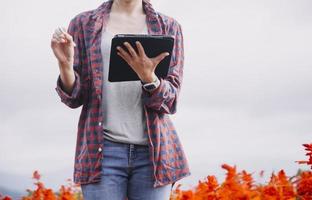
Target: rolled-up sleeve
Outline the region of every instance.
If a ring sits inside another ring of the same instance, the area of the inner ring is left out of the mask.
[[[175,20],[174,20],[172,24],[174,32],[174,42],[169,69],[167,76],[164,78],[159,77],[160,81],[160,85],[156,89],[151,92],[146,91],[142,86],[143,104],[150,108],[154,109],[155,111],[168,114],[172,114],[176,113],[177,109],[177,104],[182,82],[183,77],[184,55],[184,49],[182,29],[181,25]]]
[[[69,94],[65,91],[61,80],[60,73],[57,79],[57,84],[55,89],[57,93],[61,99],[61,101],[69,107],[72,108],[76,108],[82,105],[83,103],[83,99],[82,95],[83,95],[81,84],[81,62],[80,55],[81,47],[80,43],[79,34],[80,28],[79,30],[78,16],[76,16],[70,21],[67,32],[73,37],[73,40],[77,46],[74,49],[74,61],[73,68],[75,76],[75,79],[73,89],[71,93]]]
[[[80,103],[81,102],[75,101],[78,100],[80,95],[81,90],[80,77],[78,73],[74,70],[75,78],[75,80],[72,92],[69,94],[62,88],[64,88],[62,83],[60,75],[58,76],[57,83],[57,87],[55,88],[57,92],[61,99],[61,101],[67,105],[72,108],[79,107]]]

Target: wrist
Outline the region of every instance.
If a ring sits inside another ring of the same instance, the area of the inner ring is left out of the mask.
[[[156,81],[157,77],[158,78],[154,72],[152,75],[141,78],[141,80],[142,84],[146,83],[150,83]]]
[[[160,80],[155,74],[155,79],[153,81],[149,82],[145,83],[147,82],[143,82],[141,79],[142,86],[144,89],[145,90],[149,92],[152,92],[156,90],[160,85]]]
[[[67,71],[73,70],[73,62],[71,61],[59,61],[58,59],[58,63],[60,70]]]

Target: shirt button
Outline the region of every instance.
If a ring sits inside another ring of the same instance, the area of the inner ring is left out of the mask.
[[[101,126],[102,122],[97,123],[100,125],[98,126]]]
[[[98,151],[101,152],[102,150],[101,146],[100,148],[99,146]]]

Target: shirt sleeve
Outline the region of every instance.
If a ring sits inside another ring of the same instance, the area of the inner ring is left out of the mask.
[[[73,37],[73,41],[78,45],[74,48],[74,63],[73,67],[75,76],[75,80],[72,92],[69,94],[63,90],[62,80],[61,82],[60,73],[57,79],[57,85],[55,89],[64,104],[71,108],[76,108],[82,105],[83,103],[81,81],[81,61],[80,57],[79,52],[81,48],[80,41],[78,36],[79,36],[78,16],[77,16],[70,20],[67,32]]]
[[[150,92],[147,91],[142,88],[143,104],[152,109],[156,111],[161,113],[172,114],[176,113],[177,109],[177,104],[178,98],[180,91],[183,77],[184,55],[184,49],[182,29],[181,25],[175,20],[173,24],[174,32],[174,42],[169,69],[167,76],[164,78],[159,77],[160,85],[154,90]]]

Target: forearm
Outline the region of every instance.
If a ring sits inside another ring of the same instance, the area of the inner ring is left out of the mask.
[[[70,63],[60,63],[59,61],[58,65],[59,63],[60,76],[62,84],[62,87],[65,92],[70,95],[72,93],[74,86],[75,80],[75,76],[73,68]]]
[[[83,90],[81,85],[85,83],[85,81],[81,81],[82,71],[82,62],[81,57],[84,53],[84,49],[81,45],[79,34],[82,31],[80,25],[80,18],[74,17],[70,22],[68,29],[68,33],[72,36],[73,42],[77,45],[74,49],[74,53],[73,60],[68,60],[63,63],[58,63],[59,67],[60,73],[57,78],[56,88],[55,89],[60,97],[62,102],[71,108],[76,108],[80,106],[84,103],[85,91],[81,91]]]
[[[160,78],[160,85],[154,90],[152,92],[148,92],[143,89],[143,102],[147,107],[152,108],[157,111],[163,113],[169,114],[173,114],[176,113],[177,105],[177,101],[179,92],[180,84],[178,81],[171,80],[171,76],[170,78],[165,78],[167,79]]]

